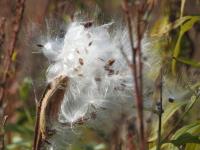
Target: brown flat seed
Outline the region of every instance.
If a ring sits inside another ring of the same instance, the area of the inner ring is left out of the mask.
[[[79,58],[79,63],[82,65],[84,65],[84,62],[82,58]]]
[[[78,68],[74,68],[74,71],[78,72],[79,71]]]
[[[120,85],[124,87],[126,87],[126,85],[122,83]]]
[[[45,45],[39,44],[37,44],[38,47],[43,48],[44,46]]]
[[[86,28],[90,28],[93,24],[93,21],[89,21],[84,23],[83,22],[83,26]]]
[[[118,86],[113,88],[115,89],[113,90],[120,91],[124,91],[124,87],[120,87]]]
[[[107,65],[112,66],[114,64],[115,60],[116,59],[110,59],[109,61],[108,59]]]
[[[92,45],[92,42],[91,42],[87,45],[90,46]]]
[[[78,74],[78,76],[83,77],[83,74]]]
[[[101,78],[99,77],[95,77],[95,81],[101,81]]]

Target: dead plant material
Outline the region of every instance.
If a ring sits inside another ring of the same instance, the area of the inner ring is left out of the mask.
[[[63,100],[64,94],[68,85],[68,77],[66,76],[59,76],[59,77],[53,80],[52,82],[48,84],[40,101],[38,102],[37,107],[37,116],[35,127],[35,134],[33,150],[40,150],[42,147],[43,143],[47,140],[50,135],[51,130],[52,132],[51,126],[54,121],[58,121],[57,119],[58,117],[60,106]]]

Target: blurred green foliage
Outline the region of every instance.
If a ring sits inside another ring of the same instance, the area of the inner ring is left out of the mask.
[[[15,123],[7,123],[5,127],[6,132],[8,132],[11,134],[12,138],[11,144],[7,144],[6,147],[6,149],[10,150],[15,149],[26,150],[31,149],[34,132],[34,120],[33,116],[35,116],[34,108],[29,106],[28,101],[30,97],[30,92],[32,89],[32,81],[31,79],[26,77],[22,82],[19,88],[19,96],[21,101],[22,99],[22,106],[17,109],[16,112],[17,119]]]

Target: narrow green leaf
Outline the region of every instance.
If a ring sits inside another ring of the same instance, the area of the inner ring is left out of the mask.
[[[176,112],[178,112],[176,111],[180,109],[180,108],[188,103],[187,101],[176,101],[178,102],[171,103],[167,105],[165,110],[163,114],[162,121],[163,119],[162,125],[164,126],[174,114]]]
[[[170,103],[167,105],[162,117],[162,129],[164,129],[163,127],[164,127],[169,120],[174,114],[178,110],[185,105],[187,105],[188,102],[186,101],[177,101],[179,100],[175,101],[174,103]],[[149,139],[150,143],[151,141],[155,141],[157,138],[157,128],[153,128],[152,130],[154,131],[152,132],[153,134]],[[163,133],[164,130],[162,130]]]
[[[193,132],[197,130],[195,129],[200,129],[200,122],[198,121],[199,122],[192,123],[188,125],[185,125],[185,126],[181,128],[177,131],[176,132],[172,137],[171,140],[173,140],[177,138],[183,134],[187,132],[191,133],[195,133]]]
[[[167,33],[171,31],[173,29],[175,29],[179,27],[184,23],[192,19],[195,16],[185,16],[183,17],[182,17],[178,19],[173,23],[168,23],[168,18],[166,17],[163,18],[157,22],[158,23],[154,25],[156,26],[154,27],[152,32],[153,32],[152,36],[162,36]]]
[[[197,123],[189,125],[183,127],[177,131],[176,132],[172,137],[170,141],[167,141],[165,137],[163,140],[163,144],[166,143],[172,143],[176,146],[182,145],[181,144],[182,141],[182,144],[189,143],[191,143],[191,139],[192,140],[195,140],[192,143],[199,143],[196,140],[197,137],[192,137],[194,138],[190,139],[191,137],[189,139],[189,135],[183,135],[184,134],[189,133],[195,136],[197,136],[197,132],[195,131],[200,131],[199,128],[200,130],[200,122],[197,122]],[[190,110],[194,105],[197,100],[198,100],[199,96],[192,96],[190,101],[187,105],[185,109],[185,111],[180,118],[175,125],[175,127],[182,121],[185,116]],[[170,145],[169,145],[169,147],[174,147]],[[179,139],[177,138],[182,137]],[[174,148],[169,148],[172,149]],[[187,136],[187,138],[185,137]],[[199,134],[198,135],[199,137]]]
[[[200,138],[200,121],[193,123],[185,126],[178,130],[172,137],[173,138],[171,138],[175,145],[179,145],[186,144],[187,149],[190,150],[190,148],[198,146],[196,147],[199,147],[200,145],[199,146]]]
[[[173,58],[177,58],[179,56],[180,52],[180,45],[182,38],[185,33],[186,32],[191,29],[196,22],[200,20],[200,17],[198,16],[193,16],[193,17],[182,24],[180,28],[180,31],[177,42],[176,43],[173,53]],[[173,59],[172,62],[172,74],[175,75],[176,73],[176,63],[177,63],[176,59]]]
[[[183,24],[182,26],[181,24],[181,28],[180,33],[184,34],[186,32],[191,29],[196,22],[200,20],[200,17],[198,16],[193,16],[192,18],[184,23]]]
[[[180,58],[173,58],[175,59],[179,62],[189,65],[193,67],[200,68],[200,62],[194,60],[186,59],[188,58],[184,58],[180,57],[182,58],[178,57]]]
[[[180,135],[177,139],[168,141],[168,142],[173,144],[178,147],[185,144],[190,143],[196,143],[200,144],[200,137],[198,136],[193,136],[192,134],[188,133],[184,133]]]

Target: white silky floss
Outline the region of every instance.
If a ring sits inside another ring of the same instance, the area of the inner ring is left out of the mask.
[[[108,30],[112,23],[98,26],[85,27],[81,22],[74,22],[69,25],[62,44],[59,39],[58,42],[59,46],[56,46],[56,40],[47,42],[44,47],[43,50],[44,55],[48,58],[51,63],[47,71],[47,81],[50,82],[60,75],[65,75],[69,77],[70,83],[68,88],[65,94],[63,103],[61,106],[60,121],[65,122],[72,123],[83,117],[88,113],[95,111],[100,108],[109,108],[112,103],[120,104],[129,102],[133,106],[133,98],[132,94],[133,88],[131,71],[120,50],[121,47],[131,61],[131,50],[128,37],[128,33],[125,31],[119,31],[112,37]]]
[[[130,62],[132,59],[132,52],[129,38],[127,30],[121,30],[117,29],[111,33],[108,29],[112,27],[112,23],[99,26],[92,26],[88,27],[84,26],[84,23],[78,22],[73,22],[68,27],[64,39],[56,39],[48,41],[44,46],[43,51],[44,55],[48,58],[50,65],[46,73],[47,82],[52,82],[57,77],[61,75],[65,75],[69,77],[69,85],[65,93],[63,103],[62,103],[59,117],[59,121],[65,123],[73,124],[80,119],[86,118],[95,112],[97,118],[95,121],[89,120],[90,127],[94,125],[97,129],[102,129],[107,134],[112,131],[117,122],[123,114],[128,118],[134,117],[135,113],[133,108],[134,104],[133,98],[134,85],[133,87],[132,73],[121,51],[122,49]],[[142,56],[147,59],[143,61],[143,88],[144,102],[145,106],[150,106],[152,102],[152,95],[156,78],[159,73],[161,65],[161,56],[158,50],[152,49],[148,41],[142,40]],[[163,85],[166,90],[164,88],[163,97],[164,99],[168,99],[170,91],[165,91],[171,88],[167,80]],[[61,133],[62,137],[70,134],[64,134],[61,127],[57,136]],[[61,140],[58,137],[58,144]],[[52,142],[56,145],[56,141]],[[177,96],[182,97],[182,94]]]
[[[45,44],[43,51],[44,55],[48,58],[51,63],[47,71],[47,82],[50,82],[60,75],[65,75],[69,77],[70,83],[68,88],[65,94],[63,104],[61,105],[60,120],[62,122],[69,123],[73,123],[82,118],[88,113],[95,111],[100,108],[105,108],[113,111],[126,105],[126,110],[131,110],[134,104],[133,97],[133,84],[131,71],[121,51],[122,49],[130,62],[132,59],[132,52],[128,33],[126,29],[122,30],[118,29],[111,33],[109,30],[113,25],[111,23],[98,26],[85,27],[83,22],[73,22],[68,26],[67,31],[63,40],[57,39],[49,41]],[[148,106],[153,102],[149,99],[153,98],[148,94],[153,92],[155,79],[159,73],[161,65],[161,55],[158,50],[152,49],[152,45],[144,38],[142,41],[142,56],[146,59],[143,63],[144,99],[144,104]],[[164,89],[163,97],[167,99],[169,96],[169,91],[168,82],[163,84],[167,86],[166,93]],[[129,112],[128,115],[134,115]],[[120,109],[118,113],[122,113]]]

